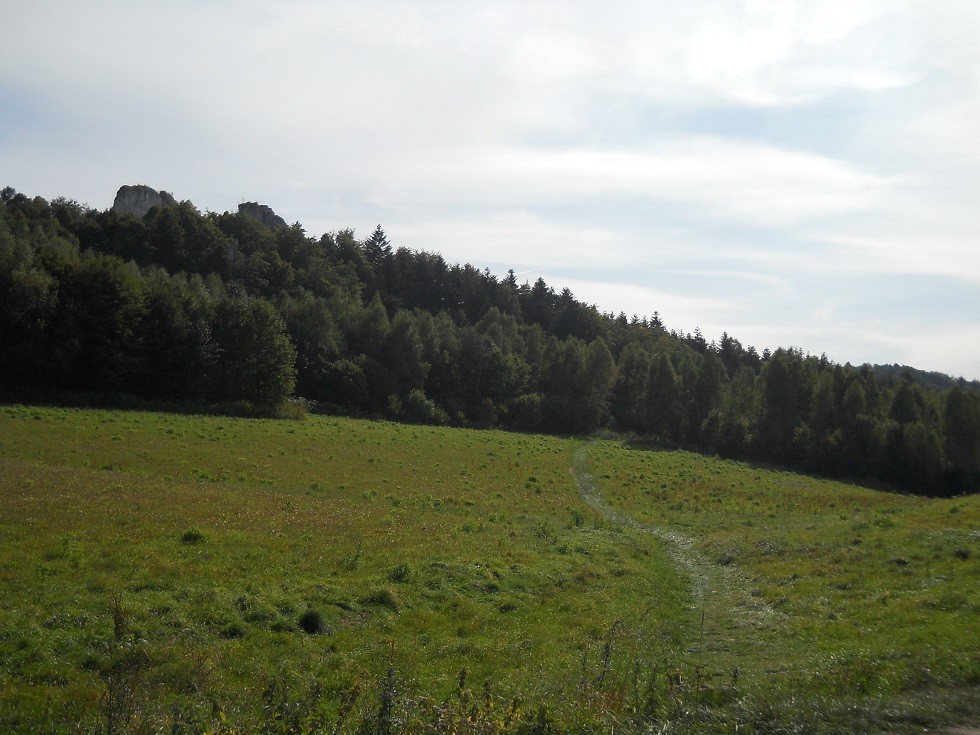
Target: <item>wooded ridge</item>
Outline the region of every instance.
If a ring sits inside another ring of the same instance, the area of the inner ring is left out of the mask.
[[[7,398],[58,392],[108,393],[195,404],[243,401],[267,407],[297,396],[328,410],[418,422],[582,434],[607,427],[734,458],[773,462],[828,475],[880,480],[916,493],[947,495],[980,490],[980,384],[904,368],[840,365],[791,347],[759,352],[725,333],[718,342],[666,329],[660,318],[605,314],[544,282],[518,283],[512,270],[503,279],[471,265],[448,264],[438,254],[393,247],[380,226],[363,241],[350,229],[311,238],[300,225],[270,228],[246,212],[202,213],[188,201],[152,207],[143,215],[88,208],[66,199],[30,198],[7,187],[0,195],[0,386]]]

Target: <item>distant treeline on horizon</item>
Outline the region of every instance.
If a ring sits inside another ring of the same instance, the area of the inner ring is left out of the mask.
[[[919,494],[947,495],[980,490],[980,383],[898,366],[843,366],[789,347],[760,353],[726,334],[717,343],[666,329],[656,312],[650,319],[603,313],[544,282],[518,283],[512,270],[502,279],[470,265],[449,265],[437,254],[392,247],[380,226],[362,241],[349,229],[310,238],[299,225],[271,228],[246,212],[201,214],[189,201],[152,207],[141,217],[113,210],[97,211],[65,199],[30,198],[7,188],[0,193],[0,389],[8,399],[66,393],[115,394],[196,405],[238,402],[270,407],[299,396],[322,410],[416,422],[576,434],[608,428],[727,457],[770,462],[827,475],[879,481]]]

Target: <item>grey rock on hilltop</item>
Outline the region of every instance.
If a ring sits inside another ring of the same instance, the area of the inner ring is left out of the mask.
[[[254,202],[239,203],[238,210],[239,214],[247,216],[258,221],[267,227],[274,230],[289,227],[285,220],[274,212],[271,207]]]
[[[124,185],[118,190],[111,210],[119,212],[131,214],[137,217],[142,217],[153,207],[176,205],[176,201],[172,195],[165,191],[158,191],[146,185]]]

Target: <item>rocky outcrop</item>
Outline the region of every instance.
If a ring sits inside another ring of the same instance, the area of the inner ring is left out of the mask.
[[[176,204],[174,197],[166,191],[158,191],[148,186],[142,185],[124,185],[118,189],[112,208],[113,211],[131,214],[137,217],[143,217],[152,207],[167,206]]]
[[[275,213],[271,207],[253,202],[248,202],[239,204],[238,209],[239,214],[245,215],[258,221],[267,227],[274,230],[288,227],[286,221]]]
[[[113,211],[130,214],[141,218],[153,207],[177,205],[175,198],[169,193],[165,191],[158,191],[146,185],[124,185],[119,188],[112,206]],[[238,213],[249,217],[274,230],[288,227],[287,222],[281,217],[277,215],[271,207],[254,202],[246,202],[238,205]],[[234,259],[237,255],[237,248],[235,253],[228,256]]]

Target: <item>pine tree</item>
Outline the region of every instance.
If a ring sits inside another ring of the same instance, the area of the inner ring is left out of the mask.
[[[383,264],[392,254],[392,248],[388,239],[380,224],[376,228],[373,233],[364,243],[364,247],[368,260],[377,273]]]

